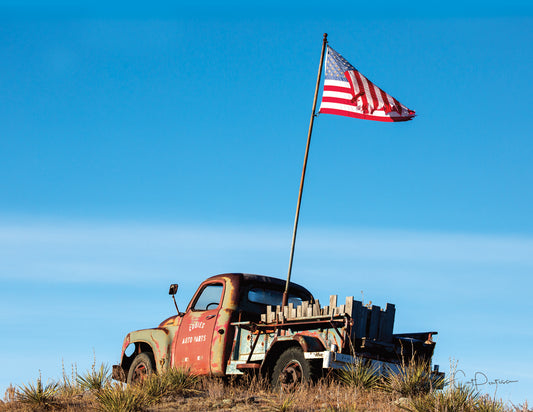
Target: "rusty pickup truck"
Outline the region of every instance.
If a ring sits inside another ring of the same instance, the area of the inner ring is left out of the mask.
[[[170,368],[185,368],[198,375],[228,376],[253,372],[263,375],[275,386],[290,388],[304,381],[320,377],[325,370],[345,368],[359,359],[366,359],[379,369],[397,369],[401,362],[414,357],[431,363],[435,343],[432,338],[437,332],[393,334],[395,306],[388,303],[384,309],[347,297],[343,304],[338,304],[336,295],[331,296],[327,306],[322,306],[306,288],[292,282],[289,287],[288,305],[281,306],[285,282],[280,279],[265,276],[237,273],[215,275],[202,282],[185,311],[173,316],[163,321],[158,327],[131,332],[124,338],[120,364],[113,366],[113,379],[129,383],[139,381],[152,372],[158,373]],[[171,285],[170,294],[174,297],[178,285]],[[433,373],[439,373],[436,364]]]

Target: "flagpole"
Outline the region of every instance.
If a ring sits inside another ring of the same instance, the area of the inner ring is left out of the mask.
[[[306,147],[300,184],[298,199],[294,223],[293,233],[290,253],[290,257],[288,270],[287,279],[282,301],[282,307],[286,306],[288,302],[288,294],[293,261],[296,237],[303,189],[307,163],[313,126],[317,101],[318,93],[322,72],[325,50],[327,42],[327,33],[324,33],[323,38],[320,63],[318,73],[311,116]]]

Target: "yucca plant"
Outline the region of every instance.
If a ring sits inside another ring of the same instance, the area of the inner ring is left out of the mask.
[[[475,412],[505,412],[505,406],[501,400],[494,399],[487,395],[482,395],[477,401],[475,408]]]
[[[170,368],[160,374],[152,374],[146,377],[143,381],[138,384],[139,388],[144,394],[149,402],[152,403],[159,401],[163,396],[180,395],[184,395],[188,393],[195,392],[200,379],[197,375],[191,373],[189,369],[174,368]]]
[[[162,379],[159,375],[155,374],[151,374],[142,381],[137,384],[139,390],[143,392],[149,402],[152,403],[158,402],[163,396],[167,395],[167,388]]]
[[[192,392],[195,392],[200,379],[197,375],[193,374],[189,369],[177,368],[170,368],[161,374],[161,379],[166,390],[167,394],[176,394],[181,395]]]
[[[449,387],[444,391],[436,392],[434,396],[437,401],[437,405],[443,410],[466,410],[464,411],[475,410],[476,405],[478,404],[479,394],[474,388],[463,384],[457,384]]]
[[[367,361],[357,358],[356,361],[340,371],[338,376],[340,381],[349,386],[361,389],[369,389],[376,388],[380,381],[379,371],[378,367]]]
[[[59,384],[54,382],[47,384],[43,386],[40,374],[35,385],[28,383],[28,385],[20,385],[16,393],[16,400],[29,406],[33,409],[41,408],[44,409],[50,409],[57,405],[57,396],[59,388]]]
[[[398,405],[400,408],[412,412],[476,412],[479,404],[479,395],[474,389],[465,385],[459,384],[456,386],[450,386],[444,391],[436,391],[411,398],[406,404]]]
[[[429,363],[424,361],[417,361],[412,358],[410,362],[400,364],[397,371],[386,365],[386,372],[381,387],[385,391],[397,393],[403,396],[408,397],[416,396],[422,394],[428,393],[436,389],[442,389],[445,385],[445,378],[437,377],[431,374]]]
[[[124,388],[121,384],[116,384],[112,385],[109,385],[94,393],[97,400],[97,407],[99,411],[106,412],[134,412],[143,410],[148,405],[148,400],[145,394],[136,386],[128,386]]]
[[[108,385],[111,379],[108,366],[102,363],[97,371],[95,367],[95,364],[93,364],[90,371],[88,371],[83,375],[78,375],[76,380],[80,387],[85,390],[96,391],[102,390],[104,388]]]

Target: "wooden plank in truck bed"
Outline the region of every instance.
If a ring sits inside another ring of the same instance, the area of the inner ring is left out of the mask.
[[[380,321],[378,340],[386,342],[392,342],[393,329],[395,316],[395,305],[387,302],[386,306],[385,311],[382,311]]]
[[[368,332],[366,337],[370,339],[377,339],[378,337],[380,318],[381,312],[381,308],[378,306],[374,306],[374,304],[371,308],[370,313],[370,320],[369,324],[367,328]]]

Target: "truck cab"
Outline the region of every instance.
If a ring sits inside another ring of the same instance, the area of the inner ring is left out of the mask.
[[[184,312],[170,317],[162,322],[157,328],[139,330],[129,333],[125,338],[122,346],[121,363],[113,366],[113,377],[118,380],[132,382],[142,379],[147,373],[160,372],[169,367],[185,368],[198,375],[224,376],[234,348],[236,327],[231,323],[252,322],[259,322],[262,314],[266,313],[267,305],[281,305],[285,282],[280,279],[264,276],[239,273],[229,273],[210,277],[201,283]],[[302,286],[291,283],[289,290],[289,303],[296,305],[304,301],[314,301],[312,294]]]

